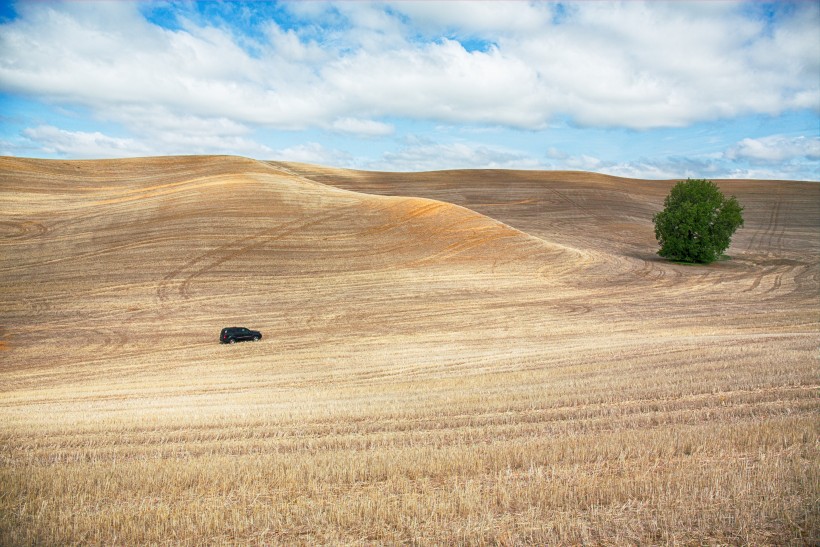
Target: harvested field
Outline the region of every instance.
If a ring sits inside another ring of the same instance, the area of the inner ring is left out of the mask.
[[[815,544],[820,542],[820,488],[818,347],[820,338],[820,184],[788,181],[717,181],[745,206],[746,225],[734,236],[729,259],[706,267],[671,264],[657,257],[651,220],[674,182],[631,180],[580,172],[462,171],[405,174],[360,172],[232,157],[177,157],[103,161],[0,160],[0,544],[451,544]],[[266,336],[258,343],[219,345],[219,330],[232,324],[258,329]]]

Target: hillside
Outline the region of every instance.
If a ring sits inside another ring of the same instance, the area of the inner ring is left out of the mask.
[[[301,175],[345,189],[384,195],[410,194],[457,204],[501,221],[548,242],[563,245],[582,253],[585,260],[576,260],[563,277],[600,307],[608,301],[625,313],[623,319],[627,325],[641,316],[641,329],[672,314],[678,326],[707,326],[712,318],[720,328],[752,328],[760,332],[788,330],[816,332],[818,300],[810,297],[818,291],[820,272],[820,184],[812,182],[735,180],[717,181],[727,195],[736,195],[744,207],[745,227],[736,232],[729,250],[732,259],[703,268],[672,264],[658,256],[651,215],[662,209],[663,200],[676,181],[645,181],[578,172],[496,171],[492,170],[394,174],[350,171],[290,163],[273,163]],[[792,320],[776,321],[772,315],[783,308]]]
[[[817,353],[820,329],[820,184],[791,181],[718,181],[745,206],[746,225],[734,237],[729,260],[703,267],[670,264],[657,257],[651,218],[674,182],[631,180],[579,172],[475,171],[372,173],[230,157],[171,157],[100,161],[59,161],[0,158],[0,479],[7,494],[0,499],[0,544],[156,542],[371,543],[397,542],[536,543],[809,543],[820,538],[818,516]],[[262,330],[263,341],[233,346],[217,344],[219,329],[233,324]]]

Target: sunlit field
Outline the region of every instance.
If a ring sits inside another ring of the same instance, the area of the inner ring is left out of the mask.
[[[408,174],[356,172],[227,156],[70,162],[0,157],[0,545],[141,544],[710,544],[799,545],[820,543],[820,488],[818,347],[820,336],[820,184],[777,181],[716,181],[745,206],[746,225],[736,233],[727,259],[708,266],[673,265],[657,257],[651,219],[675,181],[641,181],[577,172],[458,171]],[[262,341],[220,346],[219,330],[234,325],[262,330]]]

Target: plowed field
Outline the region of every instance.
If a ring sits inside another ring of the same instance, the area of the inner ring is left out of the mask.
[[[631,180],[581,172],[459,171],[408,174],[361,172],[230,157],[175,157],[108,161],[0,160],[0,544],[385,544],[592,544],[657,543],[807,544],[820,542],[820,472],[818,347],[820,332],[820,184],[788,181],[717,181],[744,206],[745,226],[736,233],[727,259],[705,267],[674,264],[659,259],[651,219],[675,181]],[[219,330],[235,324],[263,331],[261,342],[220,346]]]

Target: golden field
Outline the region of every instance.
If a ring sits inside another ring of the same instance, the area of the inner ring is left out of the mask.
[[[705,267],[674,264],[659,259],[651,219],[675,181],[641,181],[578,172],[462,171],[408,174],[361,172],[230,157],[179,157],[104,161],[0,160],[0,545],[266,544],[817,544],[820,540],[820,376],[820,184],[788,181],[717,181],[744,206],[745,225],[734,236],[729,259]],[[220,328],[234,324],[262,330],[263,341],[229,346],[217,343]]]

